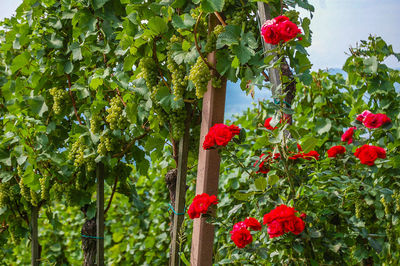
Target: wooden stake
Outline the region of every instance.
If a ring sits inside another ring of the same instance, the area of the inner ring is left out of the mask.
[[[211,80],[208,84],[208,89],[203,98],[202,118],[201,127],[197,178],[196,187],[196,194],[206,193],[210,195],[217,195],[218,191],[218,186],[220,163],[220,158],[217,150],[204,150],[202,146],[205,136],[208,132],[211,126],[217,123],[223,123],[224,119],[224,115],[226,91],[226,78],[222,78],[222,83],[220,88],[213,87]],[[191,254],[191,266],[207,266],[212,265],[214,234],[214,225],[206,223],[206,218],[199,218],[194,219],[193,228]],[[212,66],[216,67],[216,55],[215,51],[208,55],[208,61]],[[209,30],[214,28],[218,21],[214,15],[210,15],[210,26]]]
[[[185,123],[185,127],[184,134],[179,144],[178,161],[178,169],[176,187],[175,200],[175,204],[174,209],[176,213],[174,213],[173,229],[172,234],[172,251],[170,261],[170,266],[176,266],[180,265],[179,247],[180,247],[179,239],[179,235],[181,226],[184,219],[185,209],[186,180],[189,143],[189,131],[191,119],[191,107],[189,103],[185,104],[187,115]]]
[[[273,86],[272,87],[272,96],[275,97],[279,97],[282,93],[281,88],[278,92],[277,88],[281,83],[280,74],[280,70],[277,68],[271,68],[268,70],[269,74],[269,79]],[[262,2],[257,2],[258,8],[258,14],[260,21],[260,28],[266,21],[271,19],[270,9],[269,7],[266,3]],[[265,52],[266,52],[275,48],[277,46],[269,44],[266,43],[262,40],[264,51]],[[279,58],[275,57],[273,58],[271,62],[272,64],[272,61],[275,61]]]
[[[98,163],[96,167],[97,187],[97,213],[96,222],[97,228],[96,233],[97,239],[96,252],[96,256],[97,266],[104,266],[104,176],[105,172],[103,163]]]
[[[34,266],[38,266],[40,261],[38,234],[38,217],[39,207],[33,206],[31,208],[31,240],[32,238],[31,245],[31,265]]]

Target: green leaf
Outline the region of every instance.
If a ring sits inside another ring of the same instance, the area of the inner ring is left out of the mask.
[[[253,195],[254,195],[254,192],[244,192],[236,191],[233,196],[237,199],[242,201],[246,201],[250,199],[249,198]]]
[[[49,41],[49,47],[52,48],[58,49],[63,48],[63,37],[59,36],[54,33],[51,36],[50,40]]]
[[[331,120],[327,118],[317,118],[316,124],[315,127],[317,131],[318,134],[321,135],[325,133],[329,132],[332,126]]]
[[[169,112],[171,109],[174,110],[182,108],[184,105],[183,99],[178,99],[180,100],[175,101],[175,95],[170,93],[168,88],[167,87],[163,87],[157,92],[156,99],[160,101],[159,102],[160,104],[166,112]]]
[[[302,148],[305,154],[306,153],[307,153],[314,149],[314,148],[318,142],[318,139],[314,137],[310,137],[306,139],[302,144]]]
[[[239,60],[242,65],[247,63],[250,59],[251,57],[255,55],[255,51],[246,46],[245,46],[244,42],[241,42],[239,46],[234,46],[233,49],[232,49],[235,54]]]
[[[70,45],[70,48],[72,52],[72,57],[73,61],[81,60],[83,58],[82,55],[81,51],[80,44],[76,42],[75,42]]]
[[[74,67],[71,61],[67,61],[64,66],[64,71],[67,75],[68,74],[72,73]]]
[[[225,1],[223,0],[201,0],[201,7],[203,11],[209,13],[217,11],[220,12],[222,11],[224,4]]]
[[[0,179],[2,182],[3,183],[7,182],[12,179],[13,175],[9,172],[3,171],[1,172],[0,173]]]
[[[239,40],[241,31],[240,27],[233,25],[228,25],[225,27],[225,31],[221,33],[218,37],[216,45],[217,49],[219,49],[226,45],[230,46],[234,44],[239,44]]]
[[[175,14],[172,18],[172,25],[177,29],[188,29],[192,28],[196,21],[188,14],[186,13],[180,16],[176,15]]]
[[[377,71],[378,67],[378,63],[377,58],[376,56],[372,56],[372,57],[364,59],[363,61],[364,65],[364,71],[367,73],[375,74]]]
[[[150,29],[157,35],[167,32],[168,28],[166,21],[162,18],[157,16],[155,16],[150,19],[149,20],[148,24],[147,24],[149,28]]]
[[[267,181],[265,177],[260,177],[256,179],[254,183],[255,183],[255,186],[258,190],[263,191],[266,189],[267,185]]]
[[[182,261],[186,266],[190,266],[191,264],[190,263],[186,258],[184,254],[184,252],[179,252],[180,256],[180,257]]]
[[[271,174],[273,175],[268,175],[268,185],[271,186],[275,185],[279,180],[279,176],[275,175],[277,174]]]
[[[239,204],[238,204],[234,206],[234,207],[230,209],[228,213],[227,218],[229,218],[234,214],[240,209],[243,207],[243,203]]]
[[[98,9],[104,6],[104,4],[105,4],[110,0],[93,0],[93,3],[94,9]]]
[[[23,67],[28,64],[30,56],[29,52],[25,51],[25,52],[15,57],[12,62],[11,69],[12,73],[14,73]]]

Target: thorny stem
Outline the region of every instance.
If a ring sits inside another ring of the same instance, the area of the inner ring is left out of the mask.
[[[253,173],[250,173],[243,164],[243,163],[238,160],[237,156],[233,153],[231,153],[231,152],[228,148],[226,149],[228,152],[235,160],[239,165],[239,166],[243,168],[243,170],[250,176],[248,177],[252,177],[253,175]]]
[[[71,79],[69,74],[67,74],[68,83],[69,89],[69,94],[72,101],[73,106],[76,117],[80,125],[83,125],[82,121],[81,121],[77,111],[75,99],[74,99],[71,89],[72,85],[71,84]]]

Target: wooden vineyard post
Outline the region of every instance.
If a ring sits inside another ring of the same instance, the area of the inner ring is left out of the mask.
[[[268,72],[269,72],[269,79],[272,85],[272,95],[274,98],[280,96],[282,93],[280,88],[278,91],[278,88],[281,83],[280,72],[280,70],[276,68],[270,68]],[[257,2],[258,8],[258,14],[260,22],[260,29],[262,28],[261,27],[266,21],[271,19],[270,9],[268,5],[266,3],[262,2]],[[266,52],[275,48],[275,45],[270,44],[266,43],[262,40],[264,51],[265,52]],[[275,57],[272,61],[275,61],[279,58]]]
[[[31,265],[34,266],[38,266],[40,261],[39,243],[38,238],[38,217],[39,207],[35,206],[32,206],[31,209],[31,241]]]
[[[186,103],[186,109],[187,115],[186,119],[185,124],[184,134],[179,143],[178,160],[178,166],[176,186],[174,212],[173,216],[172,243],[172,251],[170,261],[170,266],[176,266],[180,265],[180,258],[179,249],[180,245],[179,240],[179,235],[181,226],[184,219],[185,211],[185,204],[186,184],[187,166],[189,146],[189,131],[191,119],[191,107],[189,103]]]
[[[214,88],[209,80],[207,92],[204,95],[203,99],[202,116],[199,151],[196,190],[196,194],[206,193],[210,195],[217,195],[220,165],[220,158],[217,150],[204,150],[202,146],[206,135],[209,131],[210,127],[217,123],[223,123],[224,119],[224,115],[226,91],[226,79],[223,77],[220,88]],[[206,223],[206,218],[194,219],[193,228],[191,252],[191,266],[199,265],[203,266],[208,265],[212,265],[214,234],[214,225]],[[216,55],[215,51],[208,55],[208,61],[211,66],[216,67]],[[217,23],[216,16],[210,15],[210,29],[212,30]],[[211,73],[214,75],[217,73]]]
[[[97,209],[96,226],[96,236],[97,240],[96,251],[96,258],[97,266],[104,266],[104,176],[105,172],[103,163],[98,163],[96,167],[97,189],[97,201],[96,205]]]

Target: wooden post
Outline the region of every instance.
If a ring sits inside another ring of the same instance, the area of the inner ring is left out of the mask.
[[[38,266],[40,261],[38,234],[38,217],[39,207],[35,206],[32,206],[31,209],[31,241],[31,265],[34,266]]]
[[[105,172],[103,163],[98,163],[96,167],[97,189],[97,209],[96,226],[97,224],[96,233],[97,239],[96,252],[96,256],[97,266],[104,266],[104,174]]]
[[[278,97],[282,94],[281,89],[277,91],[278,86],[281,84],[280,71],[278,68],[272,68],[268,70],[269,74],[269,79],[273,86],[272,89],[272,96],[274,97]],[[261,27],[266,21],[271,19],[270,9],[268,5],[266,3],[262,2],[257,2],[258,8],[258,14],[260,22],[260,29],[262,28]],[[277,46],[270,44],[266,43],[262,40],[264,51],[265,52],[266,52],[275,48]],[[275,57],[272,61],[275,61],[279,58]]]
[[[187,114],[185,123],[185,127],[184,134],[179,143],[178,160],[178,166],[176,188],[174,209],[176,213],[172,214],[174,215],[172,237],[172,249],[170,261],[170,266],[176,266],[180,265],[179,246],[179,235],[181,226],[184,219],[185,209],[186,180],[187,168],[188,155],[189,147],[189,131],[191,119],[191,107],[189,103],[185,104]]]
[[[226,79],[222,77],[222,83],[220,88],[213,87],[211,80],[208,84],[208,89],[203,98],[202,116],[198,165],[196,188],[196,194],[206,193],[210,195],[217,195],[218,191],[218,186],[220,163],[220,158],[217,150],[204,150],[202,146],[205,136],[208,132],[211,126],[217,123],[223,123],[224,119],[224,115],[226,91]],[[214,234],[214,225],[206,223],[206,218],[194,219],[191,252],[191,266],[199,265],[203,266],[212,265]],[[215,51],[208,55],[208,61],[212,66],[216,66],[216,55]],[[214,15],[210,15],[210,27],[212,30],[217,23],[217,19]]]

